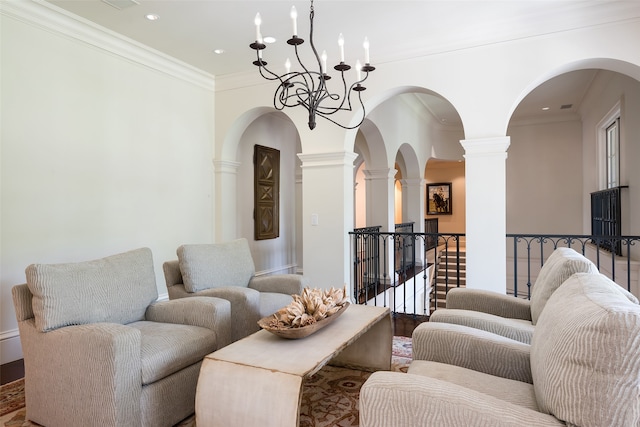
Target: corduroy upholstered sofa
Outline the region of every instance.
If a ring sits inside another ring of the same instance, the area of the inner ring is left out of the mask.
[[[170,299],[198,296],[210,296],[222,298],[231,302],[232,340],[235,341],[260,330],[257,322],[260,318],[270,315],[291,302],[293,294],[300,294],[308,282],[301,274],[282,274],[255,276],[255,267],[247,240],[243,238],[232,241],[213,244],[190,244],[180,246],[177,250],[178,260],[164,262],[163,267],[168,294]]]
[[[62,264],[34,264],[26,268],[27,284],[15,286],[12,291],[24,357],[27,419],[48,427],[71,426],[157,427],[174,425],[194,412],[196,387],[201,363],[205,356],[230,342],[230,305],[228,301],[215,298],[190,298],[177,301],[156,301],[158,296],[151,252],[147,247],[93,261]]]
[[[519,381],[448,364],[422,360],[421,349],[438,344],[429,336],[434,324],[427,323],[414,330],[414,357],[407,374],[394,372],[376,372],[365,382],[360,395],[360,426],[365,427],[457,426],[636,426],[640,425],[640,307],[616,284],[600,274],[579,273],[572,276],[552,294],[538,320],[531,342],[528,367],[531,382]],[[501,359],[501,363],[513,370],[524,369],[520,360],[510,364],[510,350],[499,346],[480,351],[463,338],[457,351],[469,359],[478,358],[482,360]],[[449,325],[464,329],[472,329],[457,325]],[[516,359],[524,357],[516,351]],[[522,377],[528,377],[529,373],[523,371]]]
[[[487,331],[526,343],[530,343],[536,323],[546,303],[555,290],[573,274],[580,272],[599,274],[596,266],[588,259],[571,248],[559,247],[553,251],[544,263],[532,288],[530,301],[490,291],[466,288],[454,288],[449,291],[446,298],[446,309],[438,309],[430,316],[430,322],[442,322],[463,325]]]

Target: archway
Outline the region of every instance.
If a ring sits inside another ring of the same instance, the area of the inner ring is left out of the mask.
[[[277,272],[294,273],[302,268],[302,246],[301,207],[300,161],[297,156],[300,151],[300,140],[297,130],[291,120],[285,115],[272,109],[262,108],[247,112],[235,122],[230,137],[226,139],[222,152],[228,156],[227,160],[214,161],[216,176],[216,206],[223,206],[229,217],[233,217],[235,228],[229,228],[229,221],[225,222],[224,236],[219,240],[228,240],[243,237],[249,240],[257,275]],[[280,158],[279,167],[279,236],[272,239],[254,240],[254,145],[266,146],[278,150]]]
[[[636,118],[640,113],[640,67],[618,60],[592,59],[568,64],[541,77],[530,91],[521,97],[512,114],[507,131],[511,138],[506,170],[507,233],[558,234],[591,235],[591,193],[603,190],[604,156],[601,137],[607,124],[606,118],[619,120],[619,185],[629,188],[620,189],[622,235],[635,235],[640,234],[640,223],[638,219],[640,190],[640,173],[635,165],[635,159],[640,158],[640,145],[633,136],[640,132],[640,124]],[[513,268],[507,268],[508,287],[513,287],[514,275]],[[640,260],[640,250],[630,247],[631,260]],[[512,246],[508,244],[508,267],[514,264]],[[518,284],[524,280],[518,273]],[[539,265],[540,261],[534,258],[533,263]],[[551,249],[545,248],[547,256]],[[626,264],[620,268],[627,271]]]

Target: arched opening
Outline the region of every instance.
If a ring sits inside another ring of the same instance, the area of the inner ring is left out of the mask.
[[[640,174],[635,166],[635,159],[640,158],[640,145],[635,137],[640,131],[640,124],[636,118],[640,113],[640,84],[638,67],[619,61],[595,59],[567,65],[526,94],[514,110],[507,131],[511,139],[506,169],[507,233],[517,234],[568,235],[581,235],[602,234],[592,227],[592,195],[606,189],[607,176],[607,130],[613,122],[616,127],[615,165],[619,167],[616,199],[620,201],[612,210],[619,209],[619,235],[640,235],[640,222],[638,218],[640,190]],[[635,246],[620,247],[617,255],[630,258],[617,267],[618,273],[614,275],[616,261],[599,264],[601,271],[626,288],[629,282],[632,293],[640,292],[636,277],[639,270],[640,252]],[[522,256],[508,240],[507,280],[509,290],[530,279],[523,277],[524,271],[515,270],[516,261]],[[536,247],[531,265],[540,265],[539,258],[549,254],[552,249],[541,244],[542,251]],[[585,245],[587,256],[596,258],[597,246]]]
[[[296,128],[287,115],[269,110],[253,116],[248,120],[241,120],[244,130],[237,132],[238,138],[234,157],[235,165],[235,191],[233,195],[228,193],[226,188],[220,189],[229,197],[224,200],[225,194],[221,195],[223,203],[235,205],[236,230],[233,234],[233,238],[243,237],[249,240],[257,274],[286,273],[297,273],[302,267],[301,189],[300,180],[300,161],[297,155],[300,151],[300,139]],[[279,235],[275,239],[256,240],[254,234],[255,211],[254,198],[254,148],[257,145],[271,148],[279,151],[279,180],[278,209]]]

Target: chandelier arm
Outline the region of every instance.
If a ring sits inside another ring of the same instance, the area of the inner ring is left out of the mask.
[[[259,55],[258,51],[256,51],[257,58],[256,62],[260,64],[258,67],[260,72],[261,76],[267,80],[273,81],[278,80],[282,83],[284,83],[283,79],[282,81],[282,76],[280,76],[268,69],[266,66],[267,63],[260,58]],[[264,71],[265,72],[269,74],[270,75],[265,75]]]
[[[297,72],[295,77],[299,77],[304,81],[304,85],[308,87],[311,86],[311,90],[315,90],[315,86],[312,78],[311,77],[312,72],[309,71],[302,61],[299,55],[297,44],[294,48],[296,58],[299,64],[304,71],[305,72]]]
[[[313,117],[315,109],[314,103],[315,101],[313,95],[316,91],[315,83],[313,77],[314,74],[320,74],[316,72],[309,71],[300,58],[297,45],[294,45],[295,54],[298,62],[304,72],[298,72],[287,81],[298,79],[291,84],[297,86],[298,86],[293,95],[289,95],[288,98],[297,98],[297,102],[295,105],[303,106],[307,111],[309,115],[309,127],[315,127],[315,120]],[[287,104],[287,106],[292,106],[294,105]]]
[[[360,92],[364,90],[364,87],[358,90],[357,89],[361,87],[361,83],[365,81],[368,76],[368,72],[365,72],[365,77],[362,79],[353,83],[349,88],[348,91],[345,91],[345,95],[340,106],[337,110],[348,111],[352,111],[351,97],[350,96],[353,91],[357,91],[359,101],[364,111],[364,106],[362,101]],[[343,108],[343,105],[346,100],[347,104],[347,108]],[[345,86],[346,88],[346,81]]]
[[[358,123],[352,126],[345,126],[341,124],[319,111],[318,114],[320,117],[327,120],[344,129],[349,130],[355,129],[359,127],[363,122],[365,117],[365,113],[363,101],[362,101],[360,92],[358,92],[358,96],[360,104],[362,108],[362,114],[361,118]]]
[[[343,93],[342,100],[338,106],[334,107],[323,107],[318,104],[317,109],[320,112],[325,115],[332,114],[342,110],[347,111],[351,111],[350,100],[350,91],[347,91],[347,85],[344,73],[344,71],[341,71],[341,76],[343,84]],[[326,90],[327,95],[323,96],[323,100],[328,97],[333,100],[339,100],[341,95],[335,94],[331,94]],[[343,108],[345,101],[348,101],[348,108]]]
[[[320,105],[321,102],[328,98],[334,101],[340,100],[340,96],[337,94],[332,94],[327,91],[326,91],[325,95],[321,98],[319,104],[316,109],[319,112],[326,115],[327,114],[332,114],[336,112],[341,110],[341,108],[331,107],[327,107]]]
[[[277,99],[283,107],[293,107],[301,104],[301,98],[297,92],[303,89],[298,88],[290,94],[291,88],[304,84],[300,82],[291,83],[289,79],[282,84],[278,87],[274,96],[274,106]],[[288,101],[293,101],[291,103]]]
[[[341,125],[328,117],[326,116],[332,114],[338,111],[351,111],[353,110],[350,97],[351,93],[355,88],[359,87],[361,83],[365,81],[368,75],[368,72],[366,72],[365,77],[359,81],[353,83],[349,88],[348,95],[343,96],[343,101],[339,108],[328,108],[318,107],[318,114],[322,115],[322,117],[332,122],[337,125],[346,129],[352,129]],[[363,102],[361,96],[360,92],[365,89],[355,90],[358,94],[358,99],[363,111],[365,111]],[[363,116],[359,123],[356,127],[363,122],[365,114]],[[339,96],[336,94],[331,97],[331,99],[335,99]],[[347,107],[342,107],[346,99],[347,103]]]
[[[280,76],[277,75],[273,73],[265,67],[261,66],[259,69],[260,74],[264,79],[272,81],[281,80]],[[271,75],[272,76],[266,75],[264,71],[265,71]]]
[[[286,93],[285,89],[283,89],[281,85],[279,87],[274,94],[274,98],[273,103],[274,107],[278,110],[282,110],[286,107],[292,105],[287,105],[286,101],[288,97]]]

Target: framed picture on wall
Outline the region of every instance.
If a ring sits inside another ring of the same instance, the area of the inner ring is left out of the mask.
[[[452,214],[452,203],[451,182],[447,183],[437,183],[427,184],[426,190],[427,202],[426,210],[428,215],[448,215]]]

